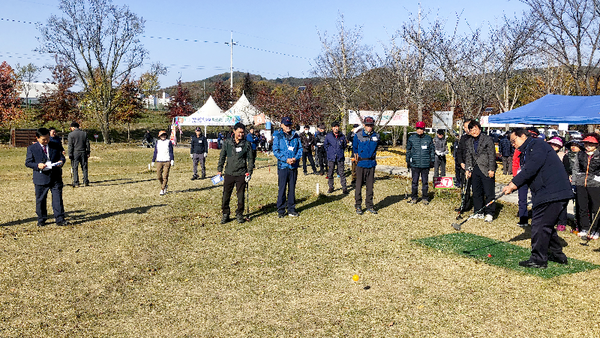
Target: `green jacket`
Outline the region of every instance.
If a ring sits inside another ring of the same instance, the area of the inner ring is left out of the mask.
[[[418,168],[431,168],[435,158],[435,151],[432,138],[428,135],[424,134],[420,136],[418,134],[414,134],[409,137],[407,142],[406,153],[406,160],[407,164],[411,167]]]
[[[220,154],[217,171],[229,176],[242,176],[248,173],[252,175],[254,167],[254,158],[250,142],[243,139],[237,144],[233,143],[235,139],[232,138],[224,140]],[[223,169],[226,159],[227,161],[224,172]]]

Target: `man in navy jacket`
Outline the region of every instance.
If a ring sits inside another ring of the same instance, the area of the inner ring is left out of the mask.
[[[57,225],[61,226],[69,224],[65,220],[64,210],[62,198],[62,190],[63,186],[62,175],[62,167],[65,161],[63,153],[64,150],[61,144],[56,142],[50,142],[49,130],[45,128],[40,128],[36,132],[37,143],[30,145],[27,150],[25,165],[33,170],[33,182],[35,187],[36,201],[37,225],[44,226],[47,219],[47,197],[48,191],[52,190],[52,206],[55,220]]]
[[[356,170],[355,203],[356,214],[362,215],[363,213],[361,206],[362,202],[362,198],[361,194],[363,181],[366,185],[366,194],[365,203],[368,213],[377,214],[373,204],[373,194],[374,178],[376,163],[376,153],[378,144],[380,139],[379,134],[373,131],[375,120],[371,117],[366,117],[364,121],[364,128],[355,133],[352,144],[354,157],[355,162],[357,166]]]
[[[348,194],[345,175],[344,173],[345,165],[344,161],[345,161],[344,151],[347,145],[347,141],[345,136],[339,129],[339,122],[333,122],[331,125],[333,130],[326,135],[324,145],[327,154],[328,166],[328,182],[329,188],[328,193],[332,193],[334,190],[334,167],[337,167],[337,173],[340,177],[341,186],[344,194]]]
[[[292,217],[296,217],[300,215],[296,212],[295,203],[295,188],[297,179],[299,163],[303,153],[303,149],[299,135],[292,129],[292,120],[288,117],[283,117],[281,123],[282,129],[276,131],[273,136],[273,155],[277,158],[278,166],[278,192],[277,207],[279,218],[285,217],[287,207],[287,214]]]
[[[208,143],[206,137],[202,133],[202,129],[198,126],[195,131],[195,135],[191,137],[190,150],[190,155],[193,161],[193,175],[191,180],[195,180],[199,178],[198,175],[198,164],[200,164],[201,170],[201,179],[205,179],[206,175],[205,162],[207,156],[208,150]]]
[[[548,260],[567,265],[568,260],[562,249],[555,226],[561,213],[567,206],[568,202],[573,196],[568,176],[558,156],[551,146],[541,139],[530,137],[526,130],[517,127],[510,135],[511,144],[521,152],[520,158],[521,170],[503,190],[504,194],[509,194],[523,185],[528,184],[532,194],[533,211],[531,229],[531,244],[532,248],[530,260],[519,262],[519,266],[535,268],[546,268]]]

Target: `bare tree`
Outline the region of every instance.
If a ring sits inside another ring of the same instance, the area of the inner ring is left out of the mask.
[[[340,15],[336,25],[337,29],[337,34],[330,38],[327,33],[319,34],[319,38],[321,42],[322,49],[321,53],[315,61],[315,65],[312,71],[315,76],[322,78],[326,86],[330,92],[329,98],[332,104],[336,107],[338,116],[341,120],[345,130],[347,123],[347,111],[351,108],[356,108],[356,103],[355,98],[361,89],[363,82],[363,78],[359,76],[367,69],[365,57],[371,51],[368,47],[361,44],[362,36],[361,29],[357,27],[353,29],[347,29],[344,24],[344,16]]]
[[[599,91],[600,72],[597,70],[600,65],[600,55],[598,51],[600,47],[600,2],[596,0],[521,0],[531,7],[534,17],[540,26],[541,40],[544,51],[549,55],[560,65],[566,68],[574,79],[575,95],[597,95]]]
[[[73,70],[84,89],[85,108],[98,122],[106,143],[110,143],[109,130],[110,116],[116,111],[118,100],[114,100],[118,89],[135,69],[141,66],[147,53],[138,39],[144,29],[144,20],[131,12],[127,6],[119,7],[111,4],[110,0],[60,0],[60,7],[65,17],[51,15],[46,24],[38,27],[41,34],[39,51],[58,55]]]

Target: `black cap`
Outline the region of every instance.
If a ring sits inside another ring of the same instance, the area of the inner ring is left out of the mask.
[[[365,116],[364,123],[366,125],[374,125],[375,121],[373,117],[367,116],[366,118]]]
[[[335,126],[339,127],[339,125],[340,125],[338,121],[335,121],[331,123],[331,127],[337,127]]]

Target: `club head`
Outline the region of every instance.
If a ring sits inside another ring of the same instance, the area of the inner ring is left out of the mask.
[[[461,225],[457,223],[453,223],[452,226],[456,231],[460,231],[461,229]]]

